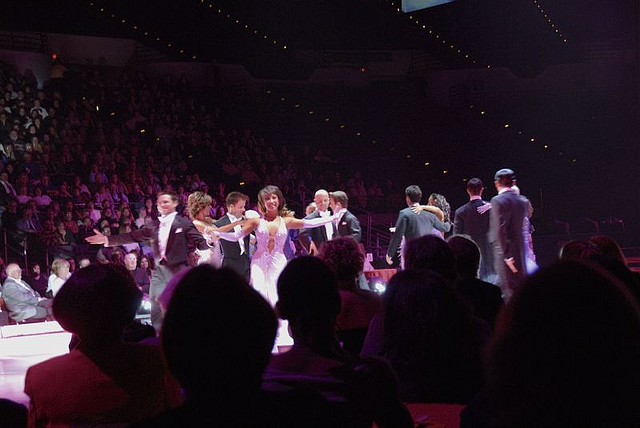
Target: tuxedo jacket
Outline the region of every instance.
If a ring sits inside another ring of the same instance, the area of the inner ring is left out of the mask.
[[[177,267],[188,264],[188,253],[196,248],[203,250],[210,249],[204,238],[198,231],[190,220],[177,214],[171,225],[170,232],[167,241],[165,256],[166,260],[166,265],[172,270]],[[154,222],[140,229],[127,233],[109,236],[108,241],[110,247],[129,243],[151,241],[156,260],[160,258],[160,252],[158,246],[158,240],[159,222],[156,218]]]
[[[9,311],[10,317],[16,321],[22,321],[36,315],[36,307],[38,304],[40,296],[27,284],[27,288],[11,277],[7,277],[2,288],[2,296]],[[26,284],[24,279],[22,284]]]
[[[359,243],[361,240],[362,234],[361,227],[359,221],[356,216],[347,210],[341,217],[337,226],[337,235],[342,237],[343,236],[351,236]]]
[[[249,254],[250,244],[250,236],[248,235],[243,238],[245,253],[240,255],[241,250],[239,242],[233,242],[222,239],[219,241],[222,249],[223,257],[223,267],[228,267],[248,280],[250,275],[250,258]],[[215,226],[220,227],[232,224],[227,214],[225,215],[215,223]]]
[[[298,242],[309,252],[310,244],[312,241],[319,250],[321,244],[329,240],[327,234],[325,225],[319,227],[313,228],[304,228],[300,230],[298,237]],[[305,217],[305,219],[311,219],[320,218],[320,214],[318,210]],[[338,235],[335,225],[331,224],[333,230],[333,234],[332,238]]]
[[[501,285],[513,288],[521,283],[526,273],[525,260],[525,246],[523,230],[523,223],[528,211],[528,200],[512,191],[505,191],[491,199],[490,228],[489,239],[494,248],[495,262],[496,269],[500,276]],[[503,261],[513,257],[518,273],[514,275]]]
[[[486,203],[480,199],[470,201],[456,210],[455,213],[453,229],[454,234],[464,234],[469,235],[478,246],[482,257],[480,269],[481,278],[485,279],[494,272],[494,264],[493,249],[488,236],[490,224],[490,213],[485,212],[484,214],[478,213],[477,208]]]
[[[417,214],[412,211],[411,207],[407,207],[399,212],[395,227],[395,231],[391,239],[387,253],[388,256],[392,258],[396,255],[403,237],[407,243],[412,240],[431,233],[434,228],[439,231],[446,232],[450,229],[450,224],[441,221],[432,213],[424,210]]]

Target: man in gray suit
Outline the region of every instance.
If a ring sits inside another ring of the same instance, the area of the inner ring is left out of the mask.
[[[499,276],[499,283],[505,303],[510,299],[515,290],[521,286],[526,276],[525,259],[525,246],[523,230],[523,223],[528,211],[529,201],[515,192],[512,188],[515,184],[515,173],[510,169],[505,168],[496,172],[494,182],[498,195],[491,199],[491,213],[490,220],[489,241],[493,244],[495,268]]]
[[[447,232],[451,226],[439,220],[436,215],[425,210],[416,213],[411,209],[419,204],[422,196],[422,190],[416,185],[410,185],[405,189],[406,202],[408,207],[400,211],[395,227],[395,231],[390,243],[386,256],[386,260],[389,265],[393,264],[393,257],[397,254],[403,237],[406,242],[431,233],[434,228],[442,232]]]
[[[26,282],[22,280],[22,269],[15,263],[10,263],[6,268],[7,277],[4,283],[2,291],[2,296],[12,319],[18,322],[26,320],[45,319],[51,315],[51,308],[52,300],[40,297],[38,293],[31,288]]]

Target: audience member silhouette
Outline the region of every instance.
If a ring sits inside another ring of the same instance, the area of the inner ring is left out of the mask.
[[[375,315],[382,313],[382,300],[380,296],[370,290],[364,290],[359,287],[359,278],[362,272],[364,264],[364,255],[353,238],[347,236],[333,239],[322,244],[320,248],[319,256],[335,274],[338,284],[341,301],[341,308],[336,320],[337,335],[345,350],[355,355],[359,355],[371,320]]]
[[[265,387],[270,390],[285,388],[318,391],[331,403],[332,413],[336,418],[333,426],[356,427],[370,427],[373,421],[380,427],[413,427],[410,415],[400,400],[397,391],[397,385],[389,366],[381,360],[359,358],[351,356],[344,351],[336,338],[335,327],[336,318],[340,311],[340,296],[334,274],[322,260],[308,255],[291,261],[278,278],[278,301],[275,308],[281,317],[288,320],[294,344],[290,351],[273,356],[264,375]]]
[[[456,260],[456,269],[460,279],[456,285],[456,288],[463,300],[469,305],[474,315],[488,322],[491,327],[494,326],[496,317],[503,304],[500,288],[491,283],[483,281],[478,278],[481,256],[479,248],[474,241],[462,235],[455,235],[449,238],[447,242]]]
[[[458,275],[456,269],[456,260],[454,255],[446,242],[441,238],[434,235],[426,235],[407,242],[404,252],[405,269],[432,270],[439,273],[453,285],[458,281]]]
[[[122,337],[125,327],[130,324],[140,304],[142,294],[124,268],[111,265],[92,265],[79,270],[70,277],[57,294],[53,304],[54,316],[64,329],[75,334],[79,339],[77,346],[69,353],[32,366],[27,371],[25,382],[25,391],[30,398],[29,420],[31,426],[112,424],[132,422],[155,414],[180,403],[179,387],[166,370],[160,350],[156,347],[124,343]]]
[[[366,341],[382,339],[381,354],[391,365],[398,377],[401,398],[406,402],[467,403],[480,389],[482,382],[481,354],[489,336],[489,329],[485,322],[473,316],[449,282],[435,271],[406,270],[398,273],[389,281],[384,297],[383,333],[374,331],[373,322]],[[365,343],[365,349],[381,348]]]
[[[640,314],[638,306],[626,289],[619,281],[598,267],[573,261],[561,261],[529,278],[500,316],[494,339],[488,354],[487,372],[487,396],[479,397],[463,414],[463,426],[535,427],[546,426],[622,426],[627,427],[640,426],[640,407],[637,400],[640,395]]]
[[[270,357],[277,329],[277,319],[270,305],[236,273],[228,268],[216,269],[212,266],[205,264],[180,273],[179,282],[173,287],[175,276],[165,290],[169,299],[162,335],[162,346],[170,369],[182,386],[186,395],[186,404],[136,424],[135,427],[263,427],[326,426],[327,410],[325,401],[317,394],[272,393],[261,390],[261,377]]]

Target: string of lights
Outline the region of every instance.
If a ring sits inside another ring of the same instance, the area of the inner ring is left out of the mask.
[[[236,18],[222,8],[219,4],[204,0],[200,0],[198,4],[214,13],[216,13],[225,18],[231,23],[237,26],[252,36],[258,39],[265,41],[271,45],[279,48],[285,51],[288,49],[288,45],[283,41],[276,38],[248,23]]]
[[[425,23],[423,23],[412,14],[406,15],[403,11],[402,13],[401,5],[394,0],[388,0],[387,3],[396,13],[406,16],[410,24],[417,26],[421,30],[423,30],[426,35],[438,42],[445,48],[447,48],[459,56],[459,58],[470,64],[479,65],[480,61],[476,59],[471,53],[463,49],[452,42],[447,40],[444,35],[436,30],[431,26]],[[491,64],[486,64],[486,68],[491,68]]]
[[[100,14],[120,23],[132,31],[142,35],[146,40],[166,43],[166,48],[182,57],[197,61],[197,54],[188,52],[188,50],[178,46],[173,42],[165,39],[158,34],[154,34],[135,24],[125,17],[98,4],[94,1],[88,1],[88,6]],[[321,114],[312,106],[304,106],[301,102],[288,100],[286,96],[280,96],[280,102],[296,110],[301,109],[306,109],[309,117],[322,117],[322,121],[329,127],[345,132],[360,143],[366,142],[377,147],[382,147],[379,140],[370,136],[360,130],[352,130],[351,126],[326,114]],[[245,29],[247,33],[266,41],[271,45],[276,46],[283,50],[287,50],[287,45],[283,42],[274,38],[225,12],[222,8],[216,6],[212,3],[200,0],[202,6],[225,17],[240,27]],[[506,131],[514,132],[519,137],[526,137],[530,143],[538,143],[543,151],[551,151],[551,143],[539,141],[533,133],[517,130],[511,123],[503,121],[502,127]],[[430,28],[426,24],[422,24],[411,15],[408,15],[410,22],[415,25],[419,25],[431,36],[441,40],[442,44],[447,43],[443,35]],[[434,164],[433,160],[425,160],[422,164],[426,167],[439,169],[443,175],[451,173],[448,168]],[[453,44],[449,44],[450,48],[455,50],[473,65],[478,61]],[[474,105],[469,105],[470,109],[477,111],[480,116],[485,118],[489,115],[485,109],[476,109]],[[270,88],[265,94],[272,97],[279,96]],[[405,158],[409,161],[414,162],[412,154],[406,154]],[[395,1],[390,2],[398,13],[402,13],[400,8],[395,6]],[[571,162],[575,163],[578,159],[572,158]],[[563,152],[559,152],[558,156],[564,156]],[[486,68],[492,68],[488,64]]]
[[[88,1],[87,4],[90,9],[95,11],[99,14],[112,20],[120,23],[124,27],[135,33],[139,34],[147,40],[159,43],[164,43],[164,47],[172,53],[184,58],[189,59],[194,61],[198,59],[197,54],[177,45],[177,44],[170,40],[166,40],[158,34],[155,34],[130,21],[127,17],[121,15],[115,11],[110,10],[94,1]]]
[[[425,23],[421,23],[419,19],[412,14],[406,15],[402,10],[399,3],[395,0],[388,0],[387,3],[395,12],[406,16],[410,24],[417,26],[433,39],[439,40],[442,45],[449,46],[449,48],[470,64],[476,65],[480,62],[474,58],[470,53],[457,46],[453,43],[447,41],[444,35]],[[531,143],[539,143],[541,150],[550,151],[550,144],[541,142],[534,136],[536,132],[527,132],[520,130],[515,131],[514,127],[507,121],[502,120],[502,126],[505,130],[515,132],[518,137],[529,135],[528,140]],[[534,3],[554,30],[562,39],[566,43],[566,39],[544,10],[538,0],[533,0]],[[487,117],[487,111],[483,109],[479,109],[479,115],[483,117]],[[486,64],[486,69],[492,69],[491,64]],[[572,163],[577,162],[577,158],[571,158]],[[564,152],[558,152],[558,156],[564,156]],[[470,109],[474,109],[475,105],[469,105]],[[425,166],[429,166],[430,162],[425,162]],[[442,172],[447,174],[447,169]]]
[[[533,0],[534,5],[536,6],[540,14],[542,14],[544,18],[550,26],[551,28],[565,44],[568,42],[566,37],[563,34],[559,28],[553,21],[549,16],[547,10],[546,12],[539,0]]]

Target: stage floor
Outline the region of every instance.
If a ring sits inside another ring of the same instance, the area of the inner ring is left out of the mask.
[[[72,335],[65,331],[55,322],[38,323],[6,326],[0,327],[0,398],[5,398],[28,406],[29,401],[28,397],[24,392],[24,378],[27,370],[30,366],[55,356],[61,355],[68,352],[68,346]]]

